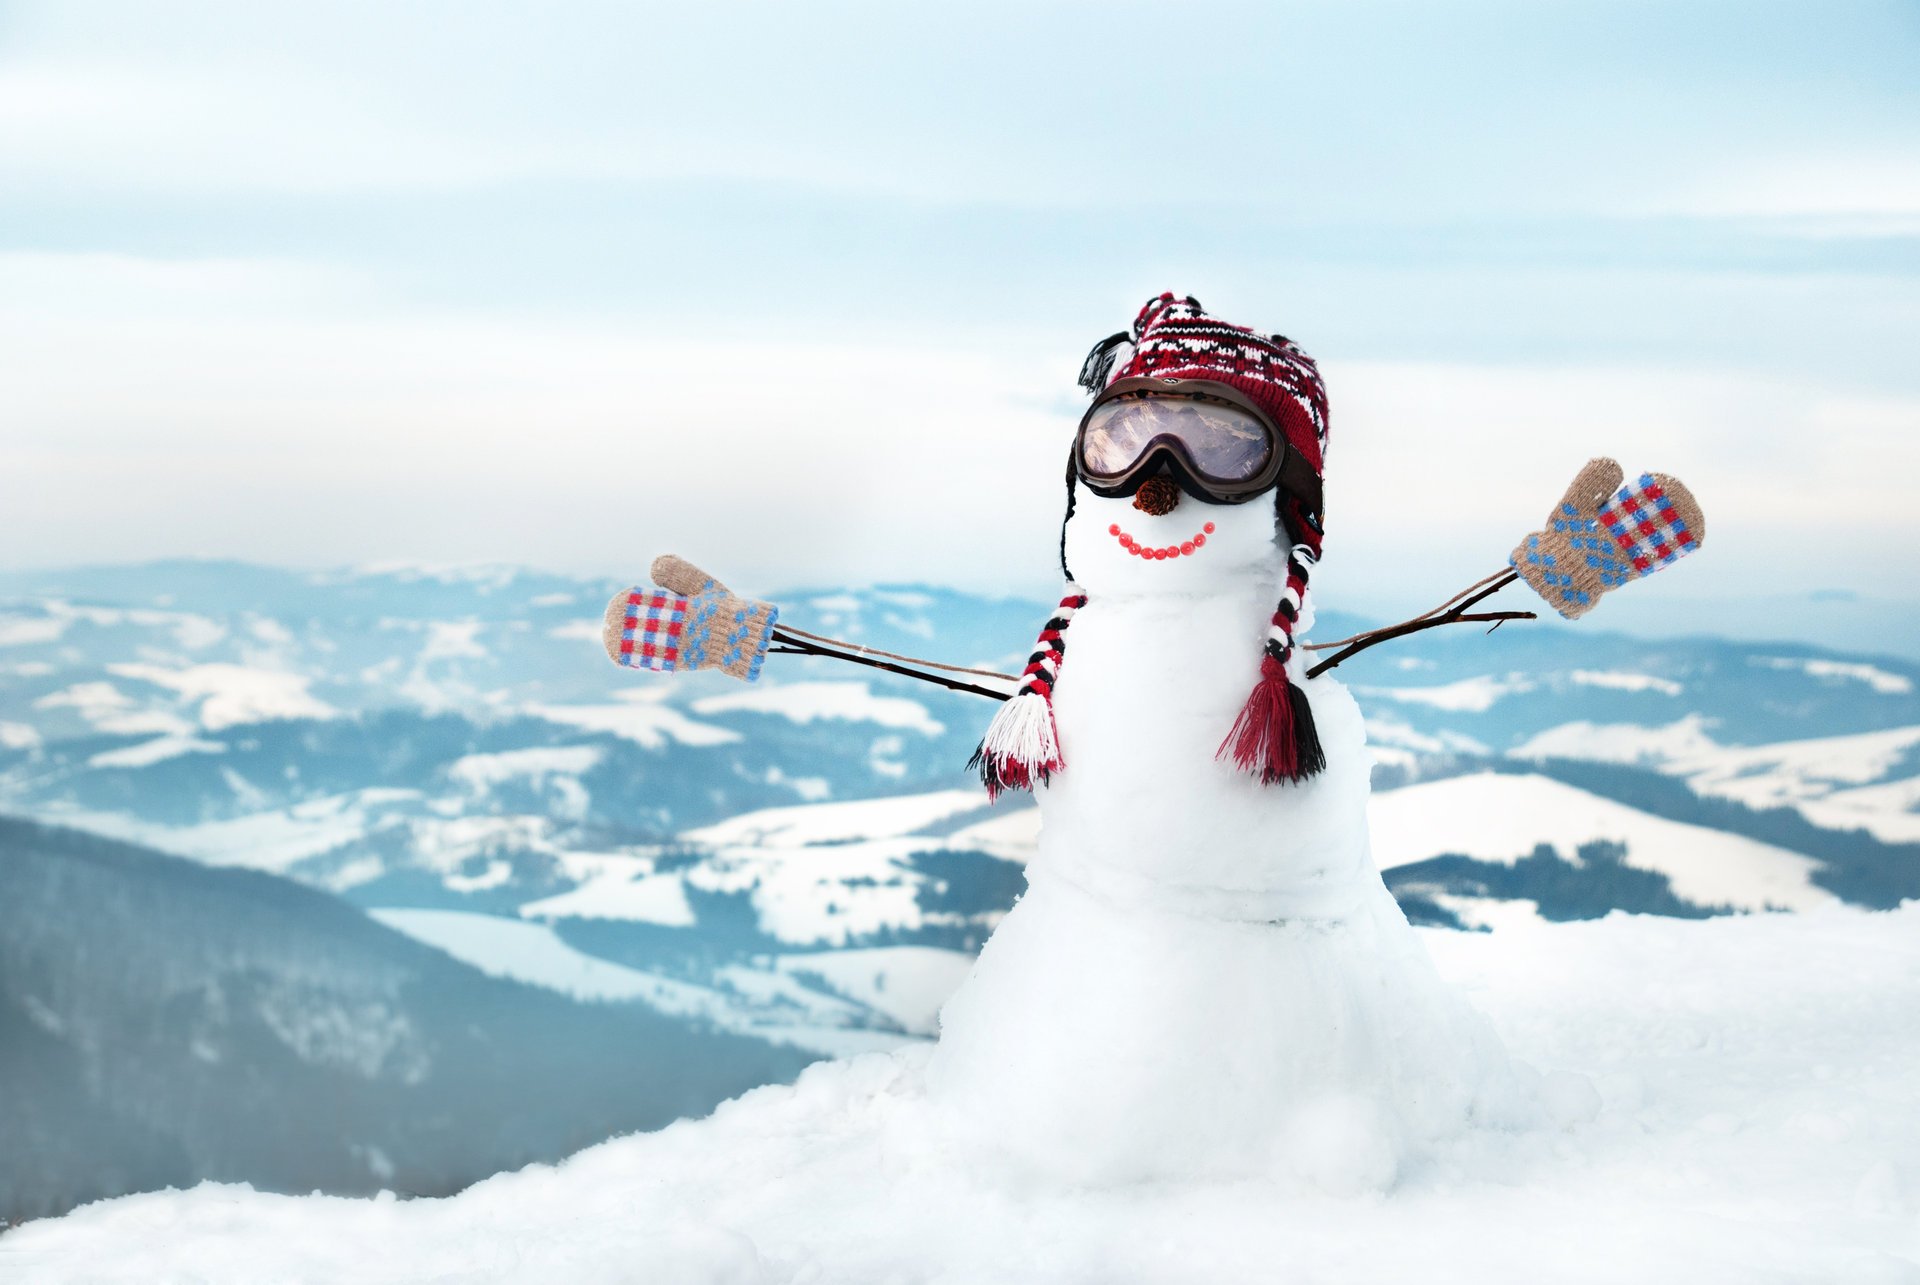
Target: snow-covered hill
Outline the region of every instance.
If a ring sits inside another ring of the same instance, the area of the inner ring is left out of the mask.
[[[1469,1134],[1438,1162],[1361,1195],[1336,1196],[1291,1182],[1177,1183],[1104,1190],[1060,1189],[1010,1171],[987,1138],[952,1138],[922,1098],[917,1052],[815,1066],[794,1087],[758,1089],[706,1119],[600,1145],[562,1164],[497,1177],[451,1199],[408,1201],[269,1196],[223,1186],[123,1198],[22,1228],[0,1240],[6,1273],[34,1282],[543,1280],[763,1283],[994,1282],[1359,1282],[1746,1285],[1756,1282],[1886,1285],[1920,1276],[1920,916],[1919,904],[1892,913],[1837,908],[1696,922],[1616,915],[1594,923],[1514,925],[1494,934],[1426,933],[1440,967],[1491,1017],[1512,1050],[1543,1070],[1588,1076],[1598,1114],[1565,1088],[1566,1123],[1530,1132]],[[1342,1172],[1338,1130],[1322,1139],[1331,1173]]]
[[[97,1196],[220,1177],[286,1190],[450,1192],[508,1166],[561,1155],[617,1131],[660,1125],[754,1085],[791,1076],[810,1058],[792,1049],[718,1030],[696,1006],[581,1004],[546,989],[492,979],[377,923],[343,900],[265,873],[215,869],[83,835],[0,818],[0,1222],[60,1211]],[[613,966],[592,961],[586,977],[604,986]],[[0,1248],[0,1280],[14,1277]]]
[[[1703,717],[1693,715],[1667,726],[1569,724],[1540,733],[1512,751],[1517,758],[1562,758],[1647,764],[1683,779],[1701,794],[1731,799],[1756,808],[1793,806],[1816,825],[1835,830],[1863,829],[1893,844],[1920,842],[1920,726],[1758,745],[1720,745],[1708,734]]]
[[[1581,850],[1597,843],[1618,845],[1620,864],[1659,876],[1677,899],[1701,908],[1804,910],[1833,903],[1835,895],[1812,882],[1821,864],[1809,856],[1706,827],[1671,821],[1540,775],[1481,772],[1375,793],[1368,811],[1376,864],[1388,873],[1442,856],[1468,856],[1479,862],[1511,866],[1545,846],[1574,867],[1582,864]],[[1458,906],[1477,924],[1488,906]],[[1512,921],[1510,905],[1492,912],[1500,922]]]

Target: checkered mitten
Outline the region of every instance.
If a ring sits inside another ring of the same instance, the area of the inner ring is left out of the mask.
[[[1531,587],[1566,619],[1576,619],[1590,611],[1604,593],[1661,569],[1696,549],[1704,539],[1704,519],[1697,501],[1679,480],[1657,472],[1643,474],[1632,487],[1622,486],[1623,470],[1613,459],[1593,459],[1581,470],[1542,530],[1528,535],[1510,556],[1510,564]]]
[[[650,568],[655,587],[634,587],[613,597],[604,616],[603,642],[610,658],[621,665],[667,672],[715,668],[745,681],[757,680],[779,611],[774,605],[735,597],[722,583],[677,556],[658,557]]]

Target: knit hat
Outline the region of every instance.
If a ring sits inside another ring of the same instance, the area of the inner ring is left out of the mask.
[[[1280,428],[1289,451],[1310,469],[1310,478],[1295,468],[1275,492],[1276,516],[1290,540],[1284,591],[1269,624],[1257,682],[1218,752],[1267,784],[1305,779],[1323,769],[1325,761],[1305,695],[1288,678],[1285,666],[1295,647],[1294,630],[1311,572],[1321,553],[1323,532],[1319,483],[1323,477],[1329,415],[1324,386],[1314,361],[1285,336],[1263,334],[1211,317],[1196,299],[1163,293],[1146,301],[1129,329],[1096,343],[1083,365],[1079,383],[1098,399],[1116,381],[1137,376],[1226,383],[1258,406]],[[1087,602],[1065,564],[1063,536],[1062,569],[1068,583],[1059,608],[1043,630],[1017,692],[991,724],[972,760],[990,793],[1030,787],[1064,766],[1052,709],[1052,687],[1065,656],[1065,633],[1075,611]],[[1067,474],[1067,518],[1074,511],[1076,470],[1070,462]]]

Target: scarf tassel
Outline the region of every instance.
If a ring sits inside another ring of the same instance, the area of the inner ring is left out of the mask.
[[[1216,757],[1230,756],[1242,770],[1258,776],[1263,784],[1303,781],[1325,769],[1326,762],[1306,693],[1289,680],[1283,661],[1269,654],[1262,659],[1261,676]]]
[[[1031,789],[1034,781],[1045,783],[1053,772],[1063,767],[1050,697],[1027,688],[1002,705],[967,765],[979,772],[991,800],[1004,791]]]

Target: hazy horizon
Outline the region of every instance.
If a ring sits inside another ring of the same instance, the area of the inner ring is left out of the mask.
[[[660,549],[677,548],[746,584],[919,580],[1042,597],[1052,592],[1062,459],[1083,399],[1072,383],[1084,351],[1162,288],[1195,294],[1227,319],[1290,333],[1323,363],[1333,405],[1324,604],[1384,614],[1420,610],[1500,564],[1591,454],[1684,477],[1709,515],[1706,551],[1608,606],[1609,624],[1896,639],[1920,616],[1910,475],[1920,415],[1919,17],[1906,5],[1788,6],[1243,6],[1171,28],[1150,7],[988,6],[957,13],[842,4],[808,11],[582,5],[535,17],[506,6],[284,10],[216,3],[182,11],[20,4],[0,20],[0,344],[0,506],[13,520],[0,565],[17,568],[194,554],[298,565],[502,561],[629,577]],[[1782,611],[1823,591],[1890,606],[1877,626],[1836,610]]]

